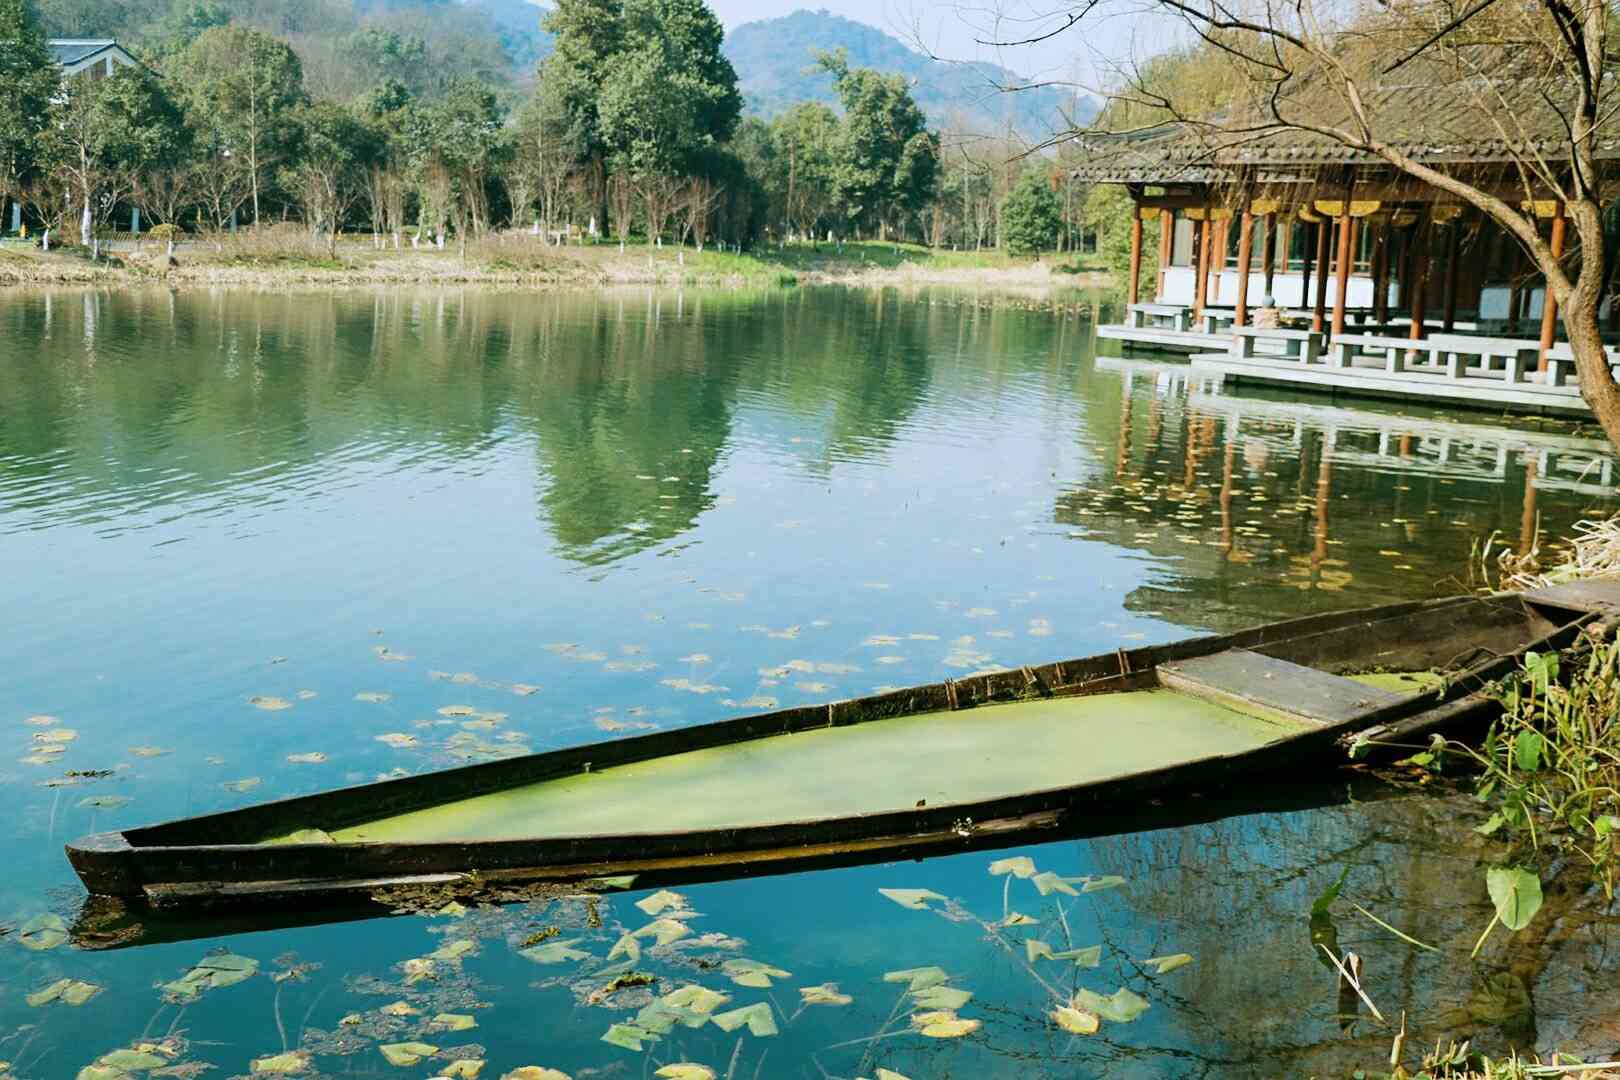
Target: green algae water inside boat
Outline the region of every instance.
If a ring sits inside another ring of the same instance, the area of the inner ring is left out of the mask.
[[[1131,808],[1254,784],[1263,773],[1344,761],[1353,743],[1407,743],[1491,710],[1479,688],[1514,669],[1526,650],[1566,648],[1586,624],[1620,617],[1620,584],[1586,584],[1523,594],[1452,598],[1301,618],[1233,634],[983,675],[825,705],[789,709],[344,789],[80,839],[67,851],[89,890],[159,906],[325,903],[368,896],[387,885],[429,885],[474,893],[491,885],[686,870],[714,873],[818,859],[1010,844],[1035,827],[1116,832],[1130,827]]]

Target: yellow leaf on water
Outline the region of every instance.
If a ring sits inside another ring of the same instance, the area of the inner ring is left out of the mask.
[[[394,1044],[383,1044],[378,1047],[379,1051],[392,1066],[403,1067],[414,1065],[437,1052],[437,1046],[418,1042],[406,1042]]]
[[[525,1066],[513,1070],[503,1075],[502,1080],[570,1080],[569,1076],[561,1071],[549,1068],[533,1066]]]
[[[454,1078],[452,1080],[475,1080],[485,1063],[482,1059],[457,1059],[441,1071],[443,1076]]]
[[[307,752],[288,755],[286,760],[291,763],[300,764],[317,764],[326,762],[328,759],[326,754],[321,752]]]
[[[801,987],[799,992],[804,1003],[810,1005],[846,1006],[854,1002],[852,997],[839,991],[836,983],[826,983],[815,986]]]
[[[700,985],[692,984],[677,989],[663,996],[660,1001],[669,1007],[688,1010],[695,1013],[704,1015],[711,1014],[716,1008],[730,1000],[730,995],[709,989]]]
[[[956,1019],[930,1024],[920,1029],[920,1034],[933,1038],[955,1038],[964,1036],[976,1031],[982,1026],[982,1021],[975,1019]]]
[[[453,961],[458,959],[475,948],[474,942],[467,939],[456,939],[447,942],[429,955],[431,959]]]
[[[948,1010],[953,1011],[962,1007],[972,999],[973,993],[967,990],[941,985],[910,992],[915,1006],[927,1009]]]
[[[745,1024],[751,1033],[757,1037],[767,1037],[777,1035],[779,1030],[775,1021],[771,1006],[768,1002],[757,1002],[752,1005],[725,1013],[713,1015],[713,1023],[724,1031],[730,1032]]]
[[[1031,938],[1025,940],[1026,956],[1028,962],[1032,963],[1038,958],[1055,959],[1054,954],[1050,946],[1043,940]]]
[[[279,711],[292,708],[292,702],[276,696],[256,695],[248,699],[249,703],[262,710],[269,711]]]
[[[715,1080],[717,1074],[713,1069],[701,1064],[689,1063],[676,1063],[662,1067],[655,1072],[653,1076],[667,1080]]]
[[[945,983],[949,977],[942,968],[936,966],[924,967],[891,971],[883,974],[883,981],[893,983],[904,982],[909,984],[910,991],[918,991]]]
[[[1062,1006],[1053,1010],[1051,1014],[1053,1020],[1062,1029],[1074,1034],[1088,1035],[1097,1033],[1100,1026],[1100,1019],[1096,1014],[1067,1006]]]
[[[394,748],[408,748],[416,746],[418,741],[415,736],[405,733],[394,732],[376,736],[375,740]]]
[[[632,933],[633,938],[653,937],[656,945],[667,945],[691,933],[690,927],[677,919],[667,918],[659,918]]]
[[[876,1080],[910,1080],[910,1078],[887,1068],[878,1067],[876,1071]]]
[[[924,889],[901,889],[879,888],[879,893],[903,907],[918,910],[927,910],[927,902],[931,900],[945,901],[947,898],[933,891]]]
[[[440,1013],[434,1016],[430,1022],[433,1029],[443,1031],[464,1031],[477,1027],[477,1021],[473,1016],[464,1014]]]
[[[1016,856],[993,861],[989,867],[989,873],[993,875],[1002,875],[1011,874],[1016,877],[1026,879],[1036,875],[1036,864],[1029,856]]]
[[[667,890],[660,890],[636,902],[635,906],[650,916],[656,916],[667,909],[678,909],[686,907],[686,898],[678,893]]]
[[[1156,973],[1162,975],[1192,963],[1194,959],[1190,954],[1181,953],[1170,955],[1150,958],[1144,961],[1144,965],[1150,965],[1156,968]]]
[[[72,984],[73,980],[64,978],[57,981],[36,992],[26,995],[25,1002],[32,1007],[39,1007],[59,999],[64,991]]]
[[[1012,912],[996,925],[1010,927],[1038,924],[1039,920],[1027,915],[1017,912]]]
[[[1063,878],[1053,872],[1047,871],[1033,876],[1031,880],[1043,897],[1057,891],[1072,896],[1079,895],[1077,891]]]
[[[400,1017],[418,1014],[419,1010],[405,1001],[401,1000],[382,1007],[379,1011],[390,1016]]]
[[[293,1051],[255,1059],[250,1063],[250,1071],[255,1074],[265,1073],[287,1075],[305,1072],[310,1066],[311,1062],[309,1053],[301,1051]]]

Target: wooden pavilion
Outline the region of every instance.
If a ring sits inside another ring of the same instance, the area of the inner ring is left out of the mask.
[[[1137,136],[1083,137],[1088,160],[1073,171],[1079,181],[1125,185],[1137,209],[1131,227],[1130,305],[1191,312],[1194,325],[1246,327],[1264,296],[1312,330],[1337,337],[1349,326],[1421,339],[1432,331],[1535,337],[1543,369],[1558,337],[1557,306],[1547,297],[1540,274],[1515,238],[1462,199],[1328,136],[1287,126],[1227,124],[1219,118],[1209,123],[1176,123]],[[1563,117],[1546,93],[1546,83],[1502,78],[1483,88],[1446,85],[1441,73],[1402,71],[1399,77],[1369,83],[1364,91],[1382,127],[1377,137],[1423,164],[1488,190],[1534,214],[1554,251],[1564,255],[1568,228],[1563,206],[1552,187],[1529,177],[1568,168],[1569,148]],[[1143,253],[1143,221],[1160,222],[1156,304],[1141,305],[1138,284]],[[1620,126],[1612,126],[1601,138],[1599,162],[1605,184],[1620,181]],[[1346,124],[1343,104],[1323,93],[1318,100],[1288,102],[1329,124]],[[1512,110],[1517,140],[1506,141],[1503,126],[1482,123],[1480,103],[1484,95]],[[1607,328],[1620,330],[1620,313],[1611,280],[1604,308]],[[1220,324],[1200,318],[1213,307],[1229,317]]]

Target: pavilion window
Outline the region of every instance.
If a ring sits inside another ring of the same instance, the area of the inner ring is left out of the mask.
[[[1174,219],[1171,264],[1177,266],[1193,266],[1193,257],[1194,239],[1198,223],[1178,214]]]

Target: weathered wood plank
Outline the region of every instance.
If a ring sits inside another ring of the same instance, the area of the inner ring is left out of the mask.
[[[1239,648],[1159,666],[1159,675],[1162,686],[1244,712],[1256,712],[1318,726],[1351,721],[1392,703],[1402,696],[1317,670]]]

